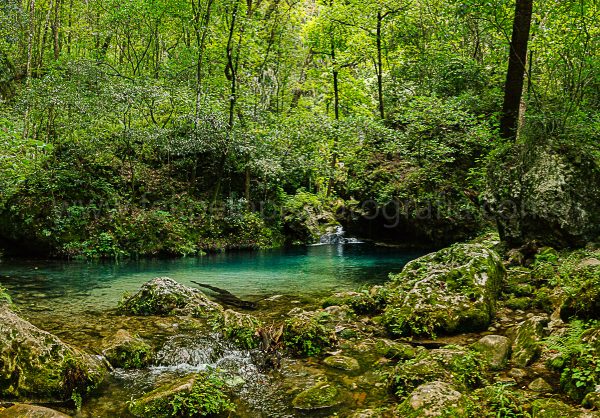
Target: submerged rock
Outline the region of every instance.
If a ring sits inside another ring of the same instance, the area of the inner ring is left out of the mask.
[[[323,361],[323,363],[330,367],[346,371],[356,371],[360,370],[360,366],[357,360],[351,357],[344,356],[340,355],[336,355],[325,358]]]
[[[130,412],[137,417],[148,417],[159,418],[177,416],[212,416],[233,410],[233,405],[228,397],[222,390],[226,383],[213,373],[200,373],[186,376],[152,391],[140,398],[130,403]]]
[[[81,395],[96,387],[104,378],[106,370],[103,364],[97,359],[65,344],[57,337],[36,327],[18,316],[6,305],[0,305],[0,397],[7,399],[20,399],[46,401],[60,401],[69,400],[75,394]]]
[[[309,411],[323,409],[332,407],[341,403],[339,391],[335,386],[328,382],[320,382],[314,386],[298,394],[293,400],[292,405],[296,409]]]
[[[39,406],[24,404],[16,404],[0,412],[0,418],[69,418],[69,416],[60,412],[47,408]]]
[[[481,353],[483,357],[489,364],[492,370],[500,370],[506,367],[510,355],[511,345],[510,339],[504,336],[496,335],[488,335],[480,339],[477,343],[473,344],[473,349]]]
[[[448,334],[487,329],[495,313],[495,302],[506,272],[499,255],[482,244],[458,244],[414,260],[407,264],[402,272],[394,277],[385,292],[387,305],[384,312],[384,323],[389,331],[396,335],[425,335],[440,332]]]
[[[544,337],[544,329],[550,320],[546,317],[542,316],[535,316],[524,321],[517,326],[515,339],[512,345],[512,360],[517,367],[524,368],[536,359],[539,355],[541,351],[540,343]]]
[[[445,382],[439,381],[435,381],[422,385],[415,389],[403,403],[399,407],[397,411],[398,416],[405,418],[438,417],[450,417],[457,418],[470,416],[469,409],[470,403],[468,398],[459,392],[451,385]]]
[[[219,315],[224,309],[216,303],[211,301],[204,293],[197,289],[191,288],[181,284],[167,277],[158,277],[142,285],[141,289],[134,295],[126,298],[121,302],[118,309],[120,313],[131,315],[189,315],[201,318],[214,318],[215,315]]]
[[[141,339],[133,336],[124,329],[119,329],[116,334],[105,341],[103,350],[103,354],[112,366],[127,369],[133,369],[145,367],[152,361],[153,351],[149,345]]]

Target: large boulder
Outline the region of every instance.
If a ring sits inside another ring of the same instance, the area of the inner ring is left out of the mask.
[[[191,288],[179,283],[172,279],[167,277],[159,277],[143,284],[140,290],[132,296],[125,297],[121,302],[118,309],[120,313],[131,315],[157,315],[161,316],[174,315],[189,315],[201,318],[214,318],[215,315],[219,316],[223,310],[220,305],[208,299],[204,293],[197,289]]]
[[[506,273],[499,255],[483,244],[457,244],[414,260],[407,264],[401,273],[395,276],[382,292],[385,296],[387,305],[384,311],[383,321],[389,331],[395,335],[429,335],[437,333],[451,334],[469,331],[486,330],[495,314],[495,302]]]
[[[316,385],[301,392],[293,399],[292,405],[297,409],[307,411],[313,411],[332,407],[341,403],[340,393],[336,386],[326,381],[317,383]]]
[[[64,343],[57,337],[36,327],[18,316],[6,304],[0,305],[0,398],[45,401],[60,401],[69,400],[74,395],[80,396],[96,386],[103,380],[106,370],[101,361]]]
[[[405,418],[438,417],[449,417],[458,418],[471,416],[470,411],[472,407],[469,399],[458,391],[451,385],[438,380],[422,385],[415,389],[410,395],[399,407],[396,415]]]
[[[600,161],[591,150],[582,150],[583,145],[562,143],[555,141],[546,141],[542,143],[529,142],[513,145],[500,154],[490,165],[488,171],[488,190],[485,198],[489,209],[496,219],[502,239],[514,247],[533,240],[555,247],[580,246],[599,239],[600,233]]]

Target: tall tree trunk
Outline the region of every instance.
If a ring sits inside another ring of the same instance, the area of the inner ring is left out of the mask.
[[[337,153],[338,144],[337,129],[337,123],[339,119],[339,71],[336,58],[335,40],[333,32],[332,30],[330,34],[331,50],[331,60],[333,68],[333,79],[334,101],[334,114],[336,125],[333,134],[333,149],[330,166],[331,172],[330,174],[326,196],[329,197],[333,192],[335,176],[335,169],[337,165],[338,154]],[[333,4],[332,0],[331,4]]]
[[[526,71],[527,52],[532,15],[533,0],[516,0],[515,12],[507,75],[506,80],[503,110],[500,125],[500,133],[503,138],[508,139],[515,139],[517,135],[519,119],[519,112],[523,90],[525,70]]]
[[[55,4],[54,17],[54,21],[52,25],[53,40],[53,44],[54,60],[58,60],[60,52],[59,32],[60,26],[61,1],[62,0],[56,0]]]
[[[382,28],[383,16],[381,12],[382,11],[378,11],[377,18],[376,42],[377,52],[377,80],[378,90],[379,112],[380,118],[383,120],[385,117],[385,113],[383,91],[383,78],[382,71],[383,73],[382,50]]]

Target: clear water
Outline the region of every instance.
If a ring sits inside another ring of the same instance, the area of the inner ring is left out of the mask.
[[[116,307],[124,292],[134,292],[145,282],[157,276],[168,276],[186,285],[195,286],[191,281],[205,283],[226,289],[238,296],[250,300],[272,295],[307,295],[354,289],[384,282],[390,273],[400,271],[405,264],[420,254],[392,248],[379,247],[369,244],[349,244],[345,245],[321,245],[298,248],[252,252],[233,252],[194,258],[172,259],[153,259],[137,261],[107,262],[7,260],[0,263],[0,284],[8,290],[16,304],[32,310],[44,311],[65,310],[71,313],[98,311]]]

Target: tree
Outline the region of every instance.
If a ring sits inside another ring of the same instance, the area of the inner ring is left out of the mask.
[[[509,61],[504,92],[504,101],[500,126],[500,133],[503,138],[508,139],[512,139],[516,138],[518,129],[520,108],[526,68],[528,46],[532,15],[533,0],[516,0],[512,36],[510,47]]]

